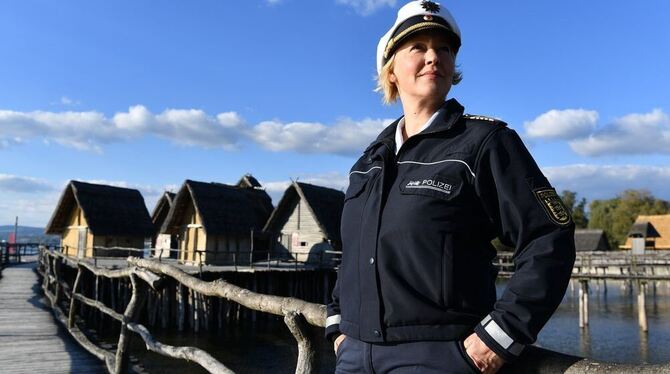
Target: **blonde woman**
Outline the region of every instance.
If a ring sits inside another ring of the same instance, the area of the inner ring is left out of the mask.
[[[400,101],[404,115],[385,129],[352,167],[342,217],[343,257],[328,313],[326,336],[333,341],[337,357],[336,373],[493,373],[520,356],[525,346],[532,343],[560,302],[568,284],[574,260],[574,226],[569,213],[516,134],[499,120],[464,114],[464,108],[454,99],[446,100],[452,85],[462,80],[455,63],[461,43],[461,31],[446,7],[431,1],[412,1],[399,9],[397,20],[379,42],[377,56],[379,87],[387,104]],[[496,253],[490,241],[495,237],[515,248],[515,273],[498,299],[495,286],[497,272],[491,261]]]

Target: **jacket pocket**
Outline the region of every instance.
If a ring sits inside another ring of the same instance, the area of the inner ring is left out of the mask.
[[[477,367],[472,359],[468,354],[464,346],[464,341],[462,340],[458,340],[457,342],[459,351],[463,360],[468,366],[472,371],[474,373],[481,373],[481,372]]]
[[[364,191],[366,186],[368,182],[376,178],[381,171],[382,167],[380,166],[369,165],[366,170],[354,170],[350,172],[349,177],[349,185],[345,193],[344,201],[346,201],[357,197]]]

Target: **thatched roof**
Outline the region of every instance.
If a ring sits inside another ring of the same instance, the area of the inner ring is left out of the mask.
[[[171,192],[165,191],[156,204],[151,216],[152,221],[156,230],[160,230],[171,207],[172,207],[176,194]]]
[[[609,251],[610,247],[604,230],[600,229],[575,229],[575,246],[577,251]]]
[[[660,235],[653,225],[649,222],[641,222],[637,223],[634,223],[629,231],[627,236],[633,238],[631,237],[642,238],[656,238],[660,237]]]
[[[82,210],[90,231],[93,235],[144,237],[149,237],[153,235],[154,229],[143,198],[138,190],[76,181],[70,181],[63,192],[56,208],[45,230],[46,234],[61,234],[67,228],[73,209],[77,206]]]
[[[185,212],[190,204],[194,205],[196,212],[200,217],[206,233],[216,235],[232,233],[249,233],[252,228],[256,232],[260,232],[271,213],[273,209],[270,197],[263,189],[257,188],[235,186],[218,183],[210,183],[186,180],[175,197],[174,204],[161,228],[161,232],[173,234],[177,233],[183,222]]]
[[[670,214],[665,215],[642,215],[638,216],[629,233],[629,237],[621,248],[630,249],[632,245],[630,234],[641,236],[645,236],[655,242],[655,249],[666,249],[670,250]]]
[[[295,206],[298,199],[300,199],[305,203],[321,229],[329,240],[340,242],[340,223],[344,199],[344,192],[328,188],[300,182],[293,182],[285,192],[277,207],[265,226],[264,230],[268,232],[279,233],[291,214]]]
[[[236,187],[240,187],[261,188],[261,184],[259,183],[257,179],[250,174],[246,174],[237,182]]]

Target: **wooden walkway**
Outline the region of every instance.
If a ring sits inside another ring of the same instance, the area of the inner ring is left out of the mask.
[[[105,373],[106,369],[102,362],[87,352],[74,341],[63,327],[59,325],[51,313],[47,303],[43,298],[35,269],[37,262],[14,265],[4,269],[0,281],[0,373]]]

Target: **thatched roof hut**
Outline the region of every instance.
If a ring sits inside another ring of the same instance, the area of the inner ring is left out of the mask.
[[[665,250],[670,250],[670,214],[664,215],[639,215],[632,226],[627,239],[624,245],[619,247],[623,249],[632,249],[632,237],[641,237],[646,238],[647,245],[645,245],[648,249]]]
[[[209,234],[244,233],[249,233],[251,229],[260,232],[273,209],[271,198],[264,190],[234,186],[213,182],[209,183],[190,180],[186,180],[176,195],[173,208],[168,214],[161,231],[165,233],[175,233],[179,230],[180,218],[189,203],[193,203],[198,214],[202,220],[202,225],[205,232]]]
[[[63,192],[55,210],[45,230],[46,234],[62,235],[63,245],[72,247],[70,255],[93,256],[92,246],[106,247],[117,246],[122,247],[143,248],[145,238],[151,238],[155,231],[142,196],[138,190],[76,181],[70,181]],[[85,254],[80,252],[85,249]]]
[[[321,252],[332,249],[341,250],[340,223],[344,199],[344,192],[333,189],[300,182],[293,182],[288,188],[265,226],[263,230],[274,236],[275,251],[286,252],[299,261],[311,261],[315,258],[321,258]]]
[[[251,233],[256,237],[261,235],[263,227],[273,209],[271,199],[267,193],[253,183],[249,186],[228,185],[219,183],[210,183],[186,180],[176,195],[172,208],[168,214],[161,230],[162,233],[179,235],[179,248],[182,252],[180,259],[185,262],[198,262],[202,259],[208,263],[228,263],[231,257],[216,256],[217,252],[221,254],[247,252],[251,251],[252,244]],[[256,180],[250,176],[244,176],[249,180]],[[195,252],[200,252],[199,257],[195,257]]]
[[[610,247],[604,230],[600,229],[575,229],[575,243],[576,251],[580,252],[587,251],[609,251]]]

